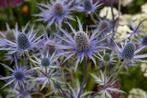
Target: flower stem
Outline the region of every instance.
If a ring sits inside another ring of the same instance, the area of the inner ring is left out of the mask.
[[[84,84],[86,83],[87,71],[88,64],[87,59],[87,57],[85,57],[83,63],[84,63],[84,67],[83,80],[81,85],[80,88],[77,98],[81,98],[80,97],[82,93],[84,88]]]

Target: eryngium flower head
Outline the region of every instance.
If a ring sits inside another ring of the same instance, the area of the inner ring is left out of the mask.
[[[142,50],[146,47],[141,47],[137,46],[136,48],[136,45],[134,43],[130,42],[129,42],[124,45],[125,46],[119,47],[115,42],[116,47],[115,45],[116,51],[114,51],[118,54],[116,55],[120,55],[119,56],[123,61],[124,64],[128,66],[133,64],[134,62],[138,62],[147,63],[147,60],[144,58],[147,58],[147,54],[145,52],[143,55]]]
[[[20,30],[18,30],[18,26],[16,24],[15,30],[11,30],[13,31],[12,33],[14,36],[13,40],[9,39],[6,37],[0,39],[0,50],[4,50],[8,52],[9,55],[12,55],[16,53],[20,54],[26,51],[27,51],[31,50],[37,47],[39,41],[41,41],[39,36],[37,39],[36,36],[34,29],[33,30],[33,26],[29,31],[28,26],[28,24],[27,24],[24,29]]]
[[[67,3],[67,2],[64,1],[66,0],[58,0],[54,1],[51,1],[51,3],[46,5],[47,4],[39,4],[39,7],[42,12],[39,14],[35,16],[39,16],[41,21],[49,23],[48,24],[48,26],[52,25],[53,24],[57,25],[61,25],[64,19],[72,19],[72,15],[71,17],[70,13],[72,9],[71,8],[71,3],[72,1]]]
[[[126,44],[121,54],[122,59],[127,60],[125,59],[129,60],[133,59],[135,51],[135,45],[132,43],[130,42]]]
[[[99,74],[94,73],[96,74],[91,74],[95,81],[95,83],[99,85],[98,90],[94,92],[93,97],[91,98],[96,98],[94,97],[101,98],[115,98],[116,95],[114,94],[118,94],[116,98],[120,98],[120,95],[118,95],[125,92],[121,90],[120,89],[120,84],[118,80],[114,80],[112,76],[107,75],[105,72],[102,72],[101,69]]]
[[[19,70],[14,71],[13,75],[16,80],[20,80],[20,81],[24,79],[25,76],[24,71],[23,73],[21,69],[17,69]]]
[[[51,55],[48,53],[44,54],[40,54],[42,55],[38,57],[33,56],[36,58],[34,60],[38,66],[34,67],[33,69],[37,70],[35,69],[39,70],[38,69],[42,71],[43,72],[51,68],[59,68],[59,66],[58,57],[57,57],[55,52]]]
[[[9,89],[7,93],[7,97],[5,98],[32,98],[31,94],[32,96],[32,93],[37,92],[41,89],[40,88],[38,84],[33,81],[29,81],[25,84],[25,88],[21,89],[23,88],[15,88],[17,89],[9,88]]]
[[[26,82],[28,78],[29,80],[30,74],[29,76],[29,72],[25,67],[21,67],[17,66],[13,69],[9,67],[6,65],[2,64],[4,67],[8,69],[11,73],[11,75],[9,76],[4,77],[0,77],[0,80],[8,80],[8,84],[7,82],[3,87],[5,87],[14,83],[14,88],[21,87],[23,87],[23,89]]]
[[[52,68],[50,68],[46,71],[48,72],[40,72],[38,77],[35,78],[35,79],[39,86],[39,84],[41,84],[41,88],[39,89],[43,90],[42,89],[50,86],[53,91],[56,90],[55,87],[55,82],[59,82],[60,80],[61,74],[59,70]]]
[[[89,42],[88,39],[89,41],[87,34],[84,32],[77,32],[74,38],[74,39],[76,43],[75,42],[77,50],[77,51],[81,52],[84,51],[88,51],[90,44],[89,46]]]
[[[42,57],[41,64],[42,66],[47,67],[51,64],[50,63],[49,58],[44,57],[43,59]]]
[[[147,36],[146,36],[142,39],[141,43],[142,45],[147,46]]]
[[[94,2],[92,1],[94,0],[83,0],[82,5],[80,1],[79,0],[80,5],[78,6],[77,7],[78,10],[82,12],[87,12],[85,13],[90,14],[96,11],[96,10],[101,4],[100,5],[98,1]]]
[[[66,30],[60,29],[61,31],[64,35],[65,36],[60,35],[62,36],[56,35],[56,36],[61,39],[63,43],[60,44],[62,45],[57,45],[59,50],[60,49],[63,50],[61,53],[57,54],[59,56],[64,55],[66,57],[65,61],[69,59],[74,56],[76,56],[76,64],[75,71],[77,68],[78,63],[82,61],[84,57],[88,57],[89,58],[96,64],[96,61],[94,57],[95,57],[95,54],[99,52],[99,50],[106,48],[106,47],[101,46],[100,47],[99,42],[102,42],[97,39],[98,37],[98,36],[97,32],[92,32],[91,36],[89,36],[90,34],[90,32],[88,32],[89,34],[88,36],[87,32],[84,32],[82,25],[79,19],[78,18],[78,23],[79,31],[76,31],[68,22],[69,27],[71,28],[72,32],[73,35],[70,35],[70,33],[65,31]]]
[[[111,32],[112,28],[111,22],[107,20],[100,20],[98,27],[99,32],[103,32],[106,33]]]
[[[20,33],[22,34],[18,34],[17,40],[18,48],[26,50],[24,49],[26,49],[30,47],[30,43],[28,38],[27,37],[24,33]]]

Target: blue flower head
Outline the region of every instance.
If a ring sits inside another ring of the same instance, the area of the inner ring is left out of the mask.
[[[84,0],[82,1],[83,2],[79,1],[79,6],[78,4],[77,8],[80,12],[84,12],[88,14],[94,13],[101,4],[100,5],[99,1],[93,2],[93,0]]]
[[[50,68],[46,71],[48,72],[44,72],[40,71],[39,74],[39,76],[35,78],[36,82],[40,84],[41,85],[41,89],[46,88],[44,87],[48,87],[49,84],[51,88],[54,89],[55,89],[55,85],[54,82],[56,81],[60,81],[61,73],[59,72],[60,71],[53,68]]]
[[[9,67],[6,65],[2,64],[4,67],[8,69],[11,73],[11,75],[9,76],[4,77],[0,77],[0,80],[8,80],[8,84],[7,82],[3,87],[5,87],[9,85],[14,84],[14,89],[18,87],[20,88],[24,88],[26,82],[28,81],[26,80],[30,78],[29,71],[30,70],[28,70],[24,67],[17,66],[13,69]]]
[[[125,45],[121,47],[118,46],[116,47],[118,51],[118,53],[120,57],[123,61],[124,64],[127,65],[131,65],[136,62],[142,62],[146,63],[147,61],[147,60],[144,59],[147,57],[147,54],[141,54],[141,53],[144,48],[140,47],[136,47],[136,45],[135,44],[131,42],[127,42],[126,44],[125,42]]]
[[[112,30],[112,24],[109,20],[103,19],[105,20],[100,20],[99,25],[98,23],[98,28],[99,32],[106,34],[104,33],[110,33]]]
[[[33,82],[35,81],[29,81],[25,84],[25,88],[21,89],[23,88],[19,88],[13,89],[14,88],[9,88],[7,95],[7,97],[5,98],[32,98],[32,93],[39,92],[39,88],[40,88],[38,84],[36,83]]]
[[[77,67],[78,63],[82,61],[84,57],[88,57],[89,58],[96,64],[96,62],[95,57],[94,59],[96,53],[98,53],[100,49],[105,48],[107,47],[101,46],[100,47],[99,43],[102,42],[97,39],[98,35],[97,32],[92,32],[91,37],[89,33],[90,32],[85,32],[83,29],[82,25],[79,19],[78,20],[79,31],[76,31],[68,22],[68,24],[70,27],[72,31],[72,34],[69,33],[62,29],[60,30],[63,32],[64,36],[61,36],[57,35],[57,37],[59,37],[62,41],[63,43],[60,45],[58,45],[58,48],[63,50],[62,52],[57,55],[62,55],[66,56],[66,57],[65,61],[74,56],[76,56],[77,59],[76,64],[75,70]]]
[[[19,34],[18,34],[17,38],[17,42],[18,48],[23,50],[27,49],[31,46],[29,40],[25,34],[23,33]]]
[[[25,52],[28,51],[29,51],[37,47],[40,37],[36,38],[36,34],[33,28],[33,26],[29,31],[28,27],[28,23],[22,30],[19,30],[17,25],[16,25],[14,30],[12,30],[13,38],[14,36],[13,40],[10,39],[6,37],[0,39],[0,50],[2,50],[7,51],[9,55],[17,54],[21,54],[20,55]]]
[[[45,68],[48,67],[48,68],[51,67],[57,67],[58,64],[57,63],[58,60],[56,59],[58,59],[55,54],[54,52],[52,55],[49,55],[49,54],[45,56],[42,56],[40,63],[41,66]]]
[[[70,14],[71,10],[72,10],[70,6],[71,6],[71,2],[65,2],[65,0],[54,0],[56,1],[51,1],[51,3],[49,4],[39,4],[39,7],[42,12],[39,14],[35,16],[39,16],[41,21],[49,23],[48,24],[48,26],[51,26],[53,24],[57,26],[57,25],[61,25],[64,19],[72,19],[72,16]]]
[[[130,42],[131,43],[127,43],[124,48],[121,54],[122,59],[132,59],[134,57],[135,49],[135,45],[134,44]]]
[[[41,72],[49,72],[47,71],[51,68],[55,69],[53,68],[57,69],[56,68],[58,69],[59,67],[58,56],[57,58],[55,51],[51,56],[49,53],[45,54],[41,54],[41,57],[38,57],[34,56],[34,62],[39,66],[37,66],[32,69],[43,71]]]

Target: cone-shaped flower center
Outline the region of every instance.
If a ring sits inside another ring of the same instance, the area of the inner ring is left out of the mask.
[[[98,27],[100,32],[110,32],[111,29],[110,24],[108,21],[104,20],[99,23],[99,27]]]
[[[30,43],[26,35],[22,33],[18,35],[17,42],[19,48],[24,50],[30,47]]]
[[[103,58],[105,62],[106,61],[110,61],[110,57],[111,57],[109,53],[106,53]]]
[[[41,61],[41,65],[44,67],[48,67],[50,64],[49,58],[43,58]]]
[[[14,76],[16,79],[17,80],[23,80],[25,78],[25,74],[24,73],[20,71],[16,71],[15,73],[14,71]]]
[[[89,41],[86,33],[84,32],[77,32],[77,34],[75,36],[76,47],[79,52],[87,51],[89,47]]]
[[[54,8],[55,14],[60,15],[62,15],[64,12],[64,6],[60,3],[56,3],[54,6]]]
[[[142,40],[142,45],[143,45],[147,46],[147,36],[145,36]]]
[[[121,55],[122,57],[122,59],[129,59],[129,60],[133,58],[134,56],[135,49],[135,45],[133,43],[129,42],[130,43],[127,43],[123,50]]]
[[[87,11],[91,11],[92,7],[92,2],[91,4],[90,0],[84,0],[84,9]]]

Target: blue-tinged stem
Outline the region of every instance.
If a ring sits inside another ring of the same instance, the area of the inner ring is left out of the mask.
[[[83,62],[84,64],[84,68],[83,79],[82,83],[80,87],[80,90],[78,94],[77,98],[81,98],[80,97],[82,93],[84,88],[84,84],[85,84],[87,80],[86,81],[87,73],[87,68],[88,66],[87,57],[85,57]]]
[[[128,38],[133,36],[133,34],[135,34],[139,28],[143,23],[143,22],[147,21],[147,19],[142,19],[144,20],[140,21],[138,25],[135,29],[130,35]]]
[[[116,21],[114,17],[115,17],[113,7],[113,3],[112,1],[111,7],[112,19],[112,30],[113,34],[112,32],[112,38],[110,39],[113,39],[115,35],[115,23]]]

